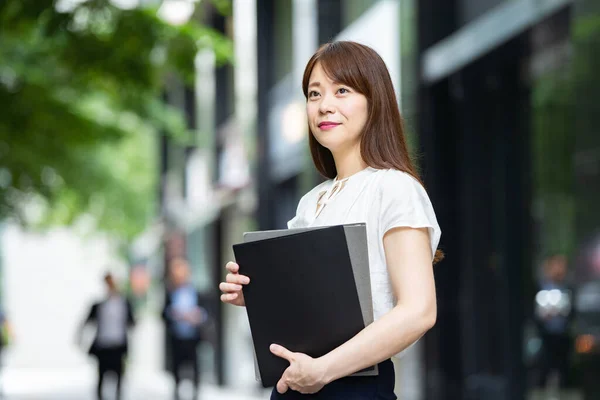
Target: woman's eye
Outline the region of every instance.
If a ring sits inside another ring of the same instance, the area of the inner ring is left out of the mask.
[[[320,94],[316,91],[310,91],[309,94],[309,98],[318,96]]]
[[[343,94],[349,93],[349,90],[345,88],[339,88],[338,91],[338,93]]]

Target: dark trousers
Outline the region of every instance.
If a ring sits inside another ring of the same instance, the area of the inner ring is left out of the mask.
[[[556,371],[559,378],[559,387],[563,388],[567,386],[567,380],[569,369],[569,362],[571,345],[571,341],[569,335],[559,334],[549,334],[547,333],[542,335],[542,349],[540,361],[539,387],[545,387],[551,372]]]
[[[124,358],[126,354],[121,347],[119,348],[106,348],[97,350],[96,355],[98,362],[98,372],[97,395],[98,400],[102,400],[102,390],[105,377],[108,372],[114,373],[116,380],[116,388],[115,399],[121,399],[121,393],[122,379],[124,368]]]
[[[173,365],[173,374],[175,382],[175,388],[174,399],[178,400],[179,398],[178,392],[180,383],[183,376],[182,372],[186,369],[191,369],[194,388],[194,400],[197,398],[199,387],[199,366],[197,356],[197,350],[198,340],[192,339],[185,339],[171,338],[171,350]]]
[[[327,385],[320,391],[314,394],[301,394],[295,391],[289,390],[284,394],[279,394],[274,387],[270,399],[273,400],[302,400],[306,399],[329,400],[393,400],[398,399],[394,393],[395,379],[394,367],[391,360],[387,360],[379,364],[379,375],[370,377],[348,377],[337,380]]]

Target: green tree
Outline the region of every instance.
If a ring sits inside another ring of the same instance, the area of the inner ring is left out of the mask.
[[[577,246],[598,230],[600,193],[600,136],[597,129],[600,124],[600,103],[596,100],[600,94],[600,80],[597,72],[600,67],[600,3],[593,0],[576,0],[573,6],[570,43],[571,55],[568,63],[538,79],[533,89],[533,111],[534,133],[533,138],[536,206],[538,213],[542,212],[540,232],[543,236],[543,252],[564,252],[570,255]]]
[[[69,2],[45,0],[2,0],[0,8],[0,219],[12,218],[25,225],[40,224],[70,223],[82,213],[92,215],[98,223],[98,228],[115,232],[125,238],[130,238],[142,229],[155,212],[156,180],[154,144],[159,133],[165,133],[185,142],[191,137],[181,112],[166,105],[161,96],[166,75],[174,75],[188,83],[193,83],[195,55],[203,48],[212,48],[219,63],[231,61],[232,43],[221,34],[197,22],[203,16],[195,15],[190,22],[179,26],[170,25],[157,16],[158,7],[140,7],[128,10],[117,7],[107,0],[79,0],[75,6],[63,7]],[[228,1],[214,1],[220,11],[227,10]]]

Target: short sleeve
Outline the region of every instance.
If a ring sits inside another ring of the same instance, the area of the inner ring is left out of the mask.
[[[292,229],[296,228],[296,227],[299,217],[297,212],[296,214],[292,219],[287,222],[287,227],[288,229]]]
[[[396,170],[387,170],[378,185],[380,205],[379,221],[381,230],[381,238],[390,230],[397,227],[428,228],[429,232],[432,255],[435,255],[440,239],[441,233],[432,204],[424,187],[415,179],[407,173]]]

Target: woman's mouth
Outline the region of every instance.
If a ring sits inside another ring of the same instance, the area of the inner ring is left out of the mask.
[[[322,130],[329,130],[334,128],[341,124],[340,123],[330,122],[325,121],[318,124],[318,127]]]

